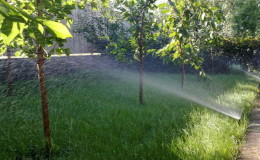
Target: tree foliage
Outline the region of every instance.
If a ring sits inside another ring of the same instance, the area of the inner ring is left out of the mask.
[[[61,53],[61,51],[67,51],[62,49],[61,49],[66,38],[72,37],[72,36],[66,26],[59,22],[61,19],[70,20],[67,14],[69,10],[66,10],[66,14],[62,11],[58,11],[58,6],[62,3],[65,9],[76,4],[72,1],[68,1],[64,3],[60,1],[53,1],[54,4],[49,4],[49,1],[43,1],[40,6],[36,6],[36,2],[32,1],[12,1],[8,3],[1,1],[4,12],[1,12],[2,18],[1,32],[2,46],[2,52],[3,54],[7,45],[11,46],[17,49],[21,49],[18,53],[22,53],[27,55],[30,57],[34,57],[36,52],[36,44],[43,46],[49,47],[54,46],[49,52],[49,56],[54,52]],[[37,14],[37,10],[41,9],[45,11],[40,16],[36,16]]]
[[[193,0],[175,0],[173,1],[169,0],[170,7],[165,3],[159,5],[162,14],[166,14],[165,18],[161,26],[162,30],[168,35],[171,40],[168,44],[156,53],[161,57],[167,62],[174,62],[182,65],[182,75],[181,84],[183,88],[184,83],[185,73],[185,64],[191,64],[195,69],[199,69],[203,61],[203,57],[201,55],[201,46],[210,44],[215,42],[216,38],[216,33],[219,24],[222,20],[222,15],[219,11],[217,7],[211,6],[207,1]]]
[[[115,12],[111,6],[107,7],[103,7],[101,6],[100,5],[99,10],[94,10],[90,8],[92,7],[87,6],[86,8],[78,13],[77,18],[74,22],[72,26],[72,31],[80,35],[85,38],[86,41],[91,43],[98,49],[102,51],[104,51],[106,47],[110,42],[114,42],[117,43],[121,37],[125,35],[127,31],[126,32],[126,27],[121,18],[116,11]],[[109,14],[107,13],[108,11],[106,10],[109,10]]]
[[[52,146],[49,116],[47,94],[44,66],[46,57],[50,57],[54,53],[59,54],[64,53],[68,54],[69,50],[63,48],[66,39],[72,37],[71,33],[65,25],[61,23],[61,20],[70,23],[72,19],[68,16],[76,6],[82,7],[86,1],[62,0],[52,0],[54,1],[40,0],[30,1],[12,0],[8,1],[0,0],[0,35],[1,55],[5,52],[8,46],[11,46],[18,50],[18,54],[24,53],[26,55],[31,58],[35,58],[36,60],[38,71],[38,77],[40,84],[40,89],[42,106],[43,124],[45,142],[46,152],[46,156],[50,159]]]
[[[243,64],[241,65],[245,66],[250,67],[250,70],[255,69],[259,69],[259,65],[257,59],[258,58],[260,58],[260,38],[258,37],[235,37],[233,38],[227,38],[223,39],[223,43],[221,43],[220,47],[224,55],[225,55],[235,60],[233,63]]]
[[[233,16],[233,29],[235,33],[235,35],[242,36],[256,36],[257,32],[260,28],[260,11],[259,2],[256,0],[245,0],[247,1],[241,0],[237,0],[234,4],[235,6]]]
[[[207,44],[212,43],[215,36],[215,32],[217,29],[218,25],[221,21],[222,17],[220,13],[218,13],[218,8],[214,7],[210,7],[208,3],[202,1],[196,0],[180,0],[171,2],[171,7],[161,4],[164,8],[168,8],[168,10],[162,10],[162,13],[168,13],[162,26],[163,31],[166,32],[171,39],[170,43],[163,48],[158,51],[158,55],[170,62],[174,61],[180,64],[190,64],[197,69],[199,68],[202,62],[202,57],[199,56],[200,52],[200,48],[203,44]]]
[[[149,46],[149,42],[154,39],[154,33],[157,29],[156,19],[154,15],[154,11],[157,7],[155,4],[155,0],[138,0],[140,1],[132,0],[117,0],[117,2],[115,5],[116,9],[122,14],[122,18],[129,24],[129,34],[122,37],[118,43],[113,42],[108,46],[112,46],[112,53],[116,54],[120,58],[124,58],[125,53],[130,50],[135,60],[139,61],[139,99],[139,104],[143,104],[143,78],[144,62],[144,58],[150,49]],[[121,47],[126,45],[130,46],[126,48]]]
[[[118,54],[120,59],[123,59],[125,54],[128,52],[132,53],[134,60],[140,61],[140,53],[138,44],[140,41],[140,37],[142,34],[142,40],[144,53],[146,53],[152,48],[149,44],[153,41],[156,36],[154,33],[158,30],[157,24],[157,20],[155,16],[154,10],[156,9],[156,5],[154,4],[155,0],[143,0],[139,1],[131,0],[118,0],[114,7],[119,11],[117,12],[122,14],[121,20],[125,22],[125,27],[128,33],[122,34],[118,37],[117,41],[112,40],[109,46],[113,54]]]

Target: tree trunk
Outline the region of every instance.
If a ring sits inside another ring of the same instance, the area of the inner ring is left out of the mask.
[[[143,74],[144,66],[143,61],[144,57],[143,48],[143,40],[144,36],[143,38],[144,21],[144,17],[145,15],[143,10],[142,15],[142,17],[140,31],[138,39],[139,55],[140,64],[139,65],[139,104],[143,105]]]
[[[185,78],[185,63],[183,59],[182,66],[182,70],[181,83],[181,87],[183,90]],[[183,48],[182,47],[182,43],[181,42],[179,43],[180,53],[183,57],[184,55]]]
[[[8,56],[7,61],[7,96],[13,96],[13,77],[12,73],[13,75],[12,70],[13,72],[12,68],[12,65],[11,52],[8,48],[7,51],[7,58]]]
[[[38,48],[37,59],[38,77],[40,84],[41,99],[42,105],[43,126],[44,130],[44,134],[46,151],[46,156],[49,157],[50,157],[51,153],[51,136],[50,125],[48,107],[47,92],[46,88],[46,84],[44,66],[45,60],[44,55],[44,51],[42,47],[40,45]]]
[[[185,64],[183,62],[182,67],[182,72],[181,85],[182,90],[184,88],[185,74]]]
[[[42,46],[38,45],[37,48],[37,63],[38,73],[38,77],[40,84],[41,99],[42,105],[42,110],[44,135],[45,140],[46,156],[48,158],[50,158],[51,154],[51,147],[52,149],[51,142],[51,134],[49,117],[48,104],[47,95],[46,84],[44,68],[45,59],[44,56],[44,50]],[[36,0],[37,8],[37,14],[40,18],[42,15],[42,5],[41,7],[42,0]]]
[[[214,71],[214,50],[212,46],[211,48],[211,71],[212,75]]]
[[[143,55],[140,55],[141,59],[140,58],[139,71],[139,104],[143,105],[143,68],[144,70],[143,61]]]

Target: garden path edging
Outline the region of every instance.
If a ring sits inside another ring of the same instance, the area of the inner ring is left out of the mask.
[[[260,99],[258,98],[256,105],[256,107],[252,110],[251,115],[251,120],[247,129],[247,132],[245,138],[245,143],[242,149],[241,154],[241,156],[236,160],[260,160]]]

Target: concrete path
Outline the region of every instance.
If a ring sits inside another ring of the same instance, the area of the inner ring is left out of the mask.
[[[260,160],[260,99],[259,99],[256,105],[257,106],[256,108],[252,110],[252,114],[251,121],[249,125],[245,139],[245,143],[242,149],[242,152],[240,158],[237,159],[240,160]]]

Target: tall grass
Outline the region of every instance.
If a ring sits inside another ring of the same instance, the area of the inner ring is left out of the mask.
[[[139,106],[137,93],[138,89],[137,81],[129,81],[113,76],[109,73],[97,72],[78,73],[65,77],[50,78],[47,83],[48,88],[53,146],[53,159],[84,160],[121,160],[137,160],[206,159],[234,159],[239,151],[247,125],[247,116],[243,117],[240,123],[236,120],[202,107],[187,100],[158,90],[149,86],[145,86],[145,106]],[[20,81],[15,83],[15,97],[5,97],[4,84],[0,84],[0,115],[0,159],[41,159],[44,145],[42,129],[41,112],[37,81]],[[199,82],[195,76],[188,75],[185,89],[191,93],[203,97],[207,96],[222,101],[228,102],[236,101],[235,105],[246,109],[245,116],[251,108],[255,92],[256,82],[242,75],[217,75],[212,77],[213,82]],[[155,74],[151,73],[146,76],[161,81],[161,83],[178,86],[179,76],[167,74]]]

